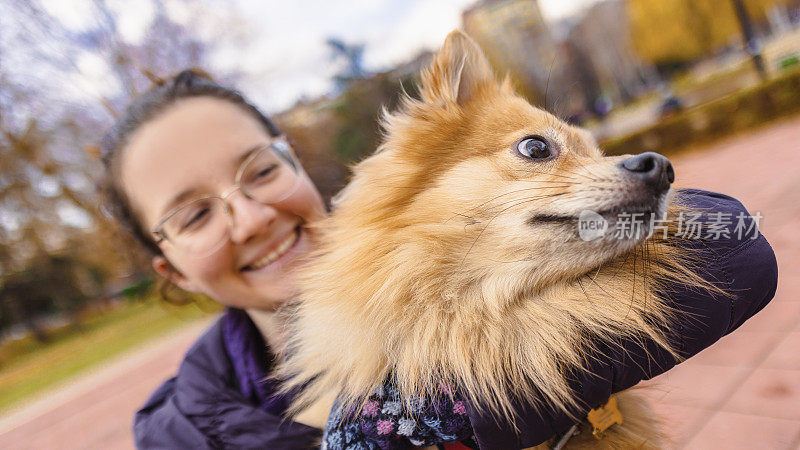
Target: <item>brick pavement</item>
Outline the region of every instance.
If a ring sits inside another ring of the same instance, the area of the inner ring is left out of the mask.
[[[673,448],[697,450],[738,449],[800,450],[800,273],[796,268],[800,262],[800,240],[795,229],[800,219],[800,118],[795,118],[673,158],[678,186],[694,187],[723,192],[741,200],[752,214],[759,210],[763,216],[761,229],[775,249],[779,261],[780,279],[776,298],[760,313],[737,330],[697,356],[648,383],[657,410],[661,412],[674,439]],[[59,398],[57,405],[45,405],[46,400],[0,419],[0,448],[27,449],[87,449],[132,448],[130,428],[133,412],[160,382],[174,372],[183,353],[200,332],[202,326],[191,326],[107,369],[107,375],[90,380],[92,385],[51,395]]]
[[[134,413],[162,381],[174,373],[184,353],[209,323],[206,319],[185,327],[142,349],[127,355],[55,391],[50,391],[30,404],[0,419],[0,449],[134,449],[131,428]]]
[[[647,384],[654,387],[655,407],[665,418],[674,440],[673,448],[698,450],[735,449],[800,449],[800,270],[800,238],[797,227],[800,223],[800,119],[795,118],[743,136],[736,137],[673,159],[677,186],[693,187],[726,193],[741,200],[752,214],[759,210],[763,217],[760,228],[775,250],[779,266],[779,286],[774,300],[743,326],[701,353]]]

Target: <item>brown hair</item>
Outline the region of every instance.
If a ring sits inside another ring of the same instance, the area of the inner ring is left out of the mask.
[[[144,228],[119,181],[119,160],[130,137],[145,124],[161,115],[179,100],[197,97],[210,97],[230,102],[240,107],[256,119],[273,138],[282,134],[276,125],[238,92],[218,84],[204,71],[197,69],[187,69],[172,77],[163,79],[148,72],[145,74],[153,84],[151,88],[130,102],[122,115],[101,141],[101,157],[105,171],[104,178],[101,184],[105,208],[132,237],[152,256],[163,254],[149,231]],[[170,300],[171,283],[164,283],[160,290],[165,299]]]

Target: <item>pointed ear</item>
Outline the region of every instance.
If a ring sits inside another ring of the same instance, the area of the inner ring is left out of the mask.
[[[174,268],[165,257],[158,255],[160,256],[154,256],[152,260],[152,267],[158,274],[184,290],[189,292],[200,293],[200,290],[181,273]]]
[[[448,35],[442,47],[429,68],[423,75],[422,99],[428,102],[436,102],[440,101],[451,102],[463,105],[471,99],[482,85],[496,82],[488,61],[479,47],[472,39],[458,29]]]

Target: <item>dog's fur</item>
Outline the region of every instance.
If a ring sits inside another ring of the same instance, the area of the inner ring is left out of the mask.
[[[661,325],[669,324],[675,314],[656,293],[657,287],[676,282],[713,290],[697,273],[690,257],[674,243],[674,230],[664,239],[646,236],[647,229],[626,240],[607,236],[589,243],[578,238],[575,223],[565,220],[585,210],[605,211],[614,227],[612,213],[628,210],[675,216],[681,208],[668,193],[655,196],[616,165],[627,157],[604,157],[590,135],[527,103],[513,91],[508,80],[498,83],[481,51],[464,33],[452,32],[423,78],[420,100],[407,98],[398,112],[384,114],[385,140],[376,153],[355,166],[353,179],[336,200],[334,213],[315,228],[318,251],[302,273],[303,300],[297,306],[288,359],[279,374],[290,379],[287,387],[306,386],[295,407],[298,411],[327,392],[337,392],[343,403],[357,405],[392,373],[404,398],[436,394],[443,381],[458,387],[471,403],[512,422],[512,398],[550,402],[568,411],[580,404],[566,382],[566,374],[583,368],[596,343],[613,343],[623,339],[648,339],[673,352]],[[625,423],[611,428],[603,442],[611,448],[656,446],[656,431],[644,406],[627,393],[619,397]],[[525,159],[515,151],[518,141],[532,134],[546,138],[557,157],[541,161]],[[590,432],[585,444],[598,448]],[[580,436],[569,445],[580,449]]]

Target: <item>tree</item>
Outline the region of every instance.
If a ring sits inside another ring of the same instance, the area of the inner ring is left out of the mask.
[[[343,66],[338,73],[333,77],[338,90],[346,89],[350,84],[357,80],[368,77],[368,72],[363,66],[363,60],[364,44],[348,44],[339,38],[331,37],[326,40],[326,43],[332,52],[332,60],[343,60]]]
[[[145,72],[166,76],[189,66],[208,66],[214,45],[227,42],[228,38],[217,36],[199,36],[191,20],[206,20],[213,15],[197,13],[189,22],[178,22],[169,15],[164,0],[152,0],[153,13],[142,39],[136,42],[128,42],[119,28],[120,11],[111,7],[103,0],[93,0],[81,26],[67,25],[36,1],[0,3],[0,326],[21,322],[36,330],[36,317],[42,314],[73,311],[101,291],[93,280],[144,270],[142,262],[131,243],[120,245],[120,234],[104,212],[96,186],[102,171],[96,153],[100,139],[125,103],[151,83]],[[90,61],[102,75],[101,81],[87,84],[81,62]],[[188,8],[204,8],[203,4],[173,1]],[[222,78],[230,79],[237,74],[229,73]]]
[[[741,35],[739,24],[731,0],[628,0],[628,9],[634,46],[642,58],[658,66],[663,67],[687,64],[712,53],[722,47],[729,45]],[[770,7],[776,4],[780,0],[745,0],[744,4],[756,22],[763,22]]]
[[[416,93],[416,80],[410,77],[402,80],[395,80],[390,73],[380,73],[370,78],[359,80],[351,85],[339,98],[335,113],[340,125],[334,140],[334,149],[339,158],[348,164],[356,162],[373,152],[380,143],[381,133],[379,121],[382,107],[391,111],[397,107],[403,88],[412,96]]]

